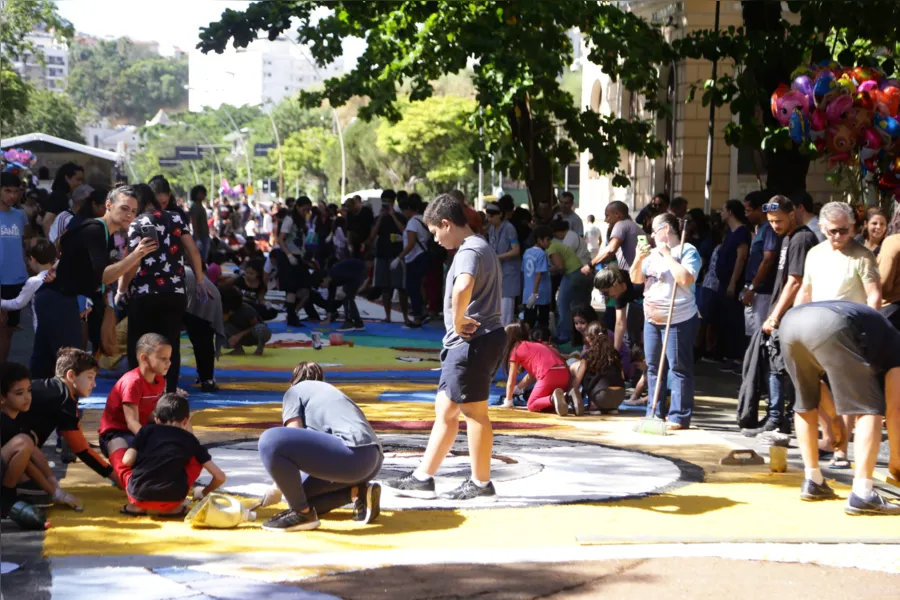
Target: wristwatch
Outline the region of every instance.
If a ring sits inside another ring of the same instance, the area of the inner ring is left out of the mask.
[[[745,285],[745,289],[752,292],[754,291],[755,287],[752,283]]]

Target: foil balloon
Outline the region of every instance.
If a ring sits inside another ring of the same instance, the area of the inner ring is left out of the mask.
[[[868,92],[879,89],[877,84],[873,79],[868,81],[864,82],[858,86],[857,90],[860,92]]]
[[[853,107],[853,100],[850,96],[844,95],[840,95],[830,100],[825,108],[825,114],[828,125],[836,125],[844,122],[848,117],[849,113]]]
[[[882,147],[882,138],[874,128],[870,127],[862,131],[860,138],[860,145],[859,156],[861,161],[865,162],[877,156]]]
[[[836,79],[836,89],[846,94],[852,94],[857,92],[858,88],[857,84],[855,83],[849,75],[844,75],[841,77]]]
[[[877,83],[882,77],[882,73],[875,68],[864,66],[860,66],[852,69],[851,71],[852,79],[858,86],[864,83],[870,82]]]
[[[878,85],[879,89],[883,90],[889,87],[900,87],[900,81],[896,78],[885,78],[880,81]]]
[[[892,117],[879,114],[873,118],[873,126],[882,138],[883,147],[886,147],[890,145],[893,139],[900,137],[900,123]]]
[[[794,78],[792,82],[791,89],[807,97],[809,103],[812,104],[814,99],[813,92],[813,82],[807,74],[802,74]]]
[[[820,106],[826,96],[832,92],[836,86],[835,76],[829,70],[822,70],[816,77],[814,81],[813,90],[814,98],[816,106]]]
[[[809,116],[810,120],[811,130],[814,132],[822,132],[826,129],[827,121],[825,111],[821,109],[816,109],[811,111]]]
[[[851,110],[846,122],[854,132],[859,133],[872,125],[873,112],[872,110],[859,107]]]
[[[878,113],[889,116],[896,116],[900,107],[900,88],[896,87],[888,87],[883,90],[878,90],[874,92],[875,108]]]
[[[810,140],[810,119],[803,113],[799,110],[795,110],[791,116],[788,125],[790,135],[793,142],[799,145],[804,144]]]
[[[849,158],[849,154],[853,148],[855,141],[855,137],[851,129],[845,125],[839,125],[829,128],[826,132],[826,150],[833,155],[832,158],[839,161],[845,160]],[[836,158],[838,157],[846,154],[846,158]]]
[[[875,108],[875,103],[874,90],[870,91],[861,91],[853,96],[854,105],[859,108],[865,109],[873,112]]]
[[[806,115],[809,113],[809,105],[807,97],[800,93],[795,91],[788,91],[780,98],[775,101],[777,113],[774,116],[782,126],[787,126],[791,118],[795,111],[799,111]]]
[[[777,119],[782,108],[784,95],[788,93],[790,90],[787,85],[782,83],[776,89],[771,96],[770,105],[770,109],[773,116]]]

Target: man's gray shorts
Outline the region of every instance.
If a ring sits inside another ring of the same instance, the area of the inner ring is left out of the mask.
[[[885,398],[882,380],[873,366],[866,361],[859,339],[852,324],[848,318],[826,307],[802,306],[791,310],[786,314],[779,328],[779,335],[786,366],[796,389],[795,412],[807,412],[818,408],[821,382],[825,375],[839,415],[885,414]]]

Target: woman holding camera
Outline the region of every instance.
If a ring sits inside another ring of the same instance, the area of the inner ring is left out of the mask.
[[[180,337],[186,305],[183,240],[190,237],[185,223],[178,213],[164,211],[151,188],[145,184],[135,186],[138,203],[137,216],[128,229],[126,249],[129,253],[140,246],[143,240],[148,239],[157,242],[157,249],[142,258],[138,266],[123,275],[119,282],[119,295],[128,295],[128,336],[127,341],[129,369],[138,367],[136,348],[138,338],[147,333],[157,333],[164,336],[172,345],[172,365],[167,374],[167,392],[176,392],[180,368]],[[205,299],[202,264],[195,252],[188,255],[197,263],[191,265],[197,280],[196,292]]]

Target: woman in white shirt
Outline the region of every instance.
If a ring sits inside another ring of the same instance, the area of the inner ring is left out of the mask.
[[[431,235],[421,216],[424,206],[419,194],[414,193],[409,195],[407,201],[398,206],[408,219],[404,231],[405,245],[399,256],[394,260],[398,265],[400,260],[406,262],[406,290],[408,294],[411,306],[411,320],[406,322],[406,327],[421,327],[424,314],[424,302],[422,292],[422,283],[429,265],[428,245],[431,240]],[[397,265],[391,264],[392,270]]]
[[[681,228],[678,219],[665,212],[653,220],[652,231],[656,247],[651,251],[648,245],[640,246],[630,274],[634,284],[645,284],[644,305],[645,320],[644,331],[644,348],[648,370],[648,390],[654,393],[657,377],[666,377],[666,373],[659,373],[660,362],[670,299],[675,285],[675,299],[666,353],[667,371],[672,370],[668,380],[671,391],[671,400],[667,416],[663,414],[664,398],[657,404],[657,416],[666,418],[671,431],[690,427],[694,397],[694,370],[693,350],[698,324],[697,308],[695,296],[695,281],[702,265],[702,259],[694,246],[680,243]]]

